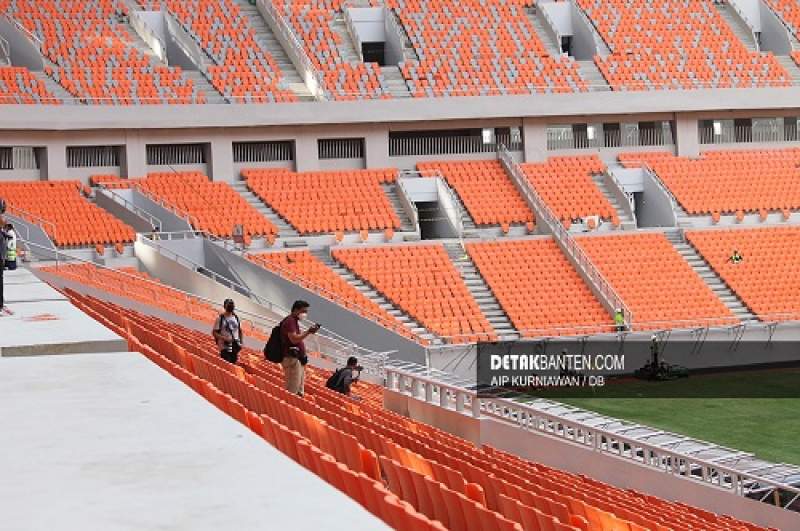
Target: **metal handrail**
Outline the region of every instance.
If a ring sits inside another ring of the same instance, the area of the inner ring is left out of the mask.
[[[112,199],[113,200],[132,212],[146,220],[154,230],[160,231],[161,227],[163,227],[163,222],[158,218],[125,198],[114,191],[113,189],[106,187],[104,183],[99,183],[98,188],[109,194]]]
[[[707,460],[669,449],[593,425],[548,412],[530,405],[503,398],[482,398],[474,389],[475,384],[442,377],[426,367],[416,369],[409,363],[386,365],[386,389],[474,418],[492,417],[512,424],[525,431],[543,433],[590,449],[596,452],[609,455],[675,476],[709,485],[743,496],[768,489],[788,492],[790,500],[784,507],[786,508],[800,496],[800,490],[797,486],[772,480],[756,474],[750,474],[711,460]],[[757,489],[748,490],[745,484],[758,485]],[[679,468],[675,463],[684,463]],[[691,473],[700,470],[700,474]]]
[[[498,151],[498,156],[511,175],[517,183],[520,190],[527,198],[537,215],[537,222],[541,219],[550,229],[556,241],[565,253],[572,258],[577,267],[581,269],[588,280],[596,289],[610,311],[616,308],[622,309],[628,329],[632,330],[634,316],[622,298],[617,293],[611,284],[592,261],[538,193],[528,180],[519,166],[513,159],[509,151],[502,145]]]
[[[37,45],[40,49],[43,45],[43,41],[31,31],[10,15],[4,13],[2,16],[11,24],[21,31]]]
[[[17,216],[40,226],[47,235],[48,231],[44,228],[47,226],[51,229],[50,235],[51,239],[58,240],[57,225],[53,222],[44,219],[29,212],[10,204],[7,204],[6,211]]]

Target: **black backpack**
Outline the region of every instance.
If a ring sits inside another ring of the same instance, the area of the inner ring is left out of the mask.
[[[282,320],[280,323],[273,328],[267,342],[264,347],[263,352],[265,356],[265,359],[274,363],[281,363],[283,360],[283,345],[281,329],[283,322]]]
[[[345,393],[344,384],[344,372],[348,368],[339,368],[330,376],[326,382],[326,387],[330,389],[343,394]]]

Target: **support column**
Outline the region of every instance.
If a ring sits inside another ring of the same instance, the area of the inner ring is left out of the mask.
[[[318,145],[316,136],[309,133],[300,133],[295,140],[295,171],[299,172],[310,171],[315,171],[319,170],[320,166],[319,162]]]
[[[55,141],[48,142],[45,150],[44,165],[40,170],[44,180],[56,181],[59,180],[66,180],[70,178],[67,170],[66,149],[66,143]]]
[[[523,119],[524,158],[524,162],[541,162],[546,160],[548,154],[547,149],[546,122],[530,119]]]
[[[676,154],[683,157],[699,157],[698,120],[692,116],[680,115],[676,115],[675,124],[675,132]]]
[[[232,143],[230,139],[223,138],[221,139],[213,139],[209,144],[206,164],[209,177],[214,181],[219,181],[232,182],[238,180],[238,175],[234,175],[233,166],[233,154]]]
[[[139,131],[126,131],[125,144],[123,147],[120,172],[122,177],[131,178],[138,178],[146,176],[147,172],[146,155],[146,145],[140,136]]]
[[[366,133],[364,142],[365,144],[365,158],[366,168],[387,168],[393,166],[389,158],[389,133],[387,129],[370,128]]]

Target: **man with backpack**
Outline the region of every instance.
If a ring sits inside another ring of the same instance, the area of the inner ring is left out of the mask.
[[[307,319],[310,304],[302,300],[298,300],[293,303],[291,312],[280,324],[280,334],[282,358],[280,362],[283,369],[286,388],[289,392],[300,396],[304,396],[304,378],[305,366],[308,362],[304,340],[309,336],[319,331],[321,327],[319,324],[314,324],[304,332],[301,332],[301,323]]]
[[[225,310],[215,321],[212,333],[220,350],[220,356],[227,361],[231,363],[236,364],[238,360],[238,354],[242,347],[243,337],[239,319],[235,312],[235,305],[233,299],[226,299],[223,304]]]
[[[2,215],[4,209],[4,205],[2,202],[2,198],[0,198],[0,257],[3,257],[3,260],[0,264],[0,316],[4,315],[4,289],[3,287],[4,283],[3,272],[5,268],[5,257],[8,251],[8,241],[10,238],[5,229],[5,224]]]
[[[364,367],[358,365],[358,361],[356,357],[349,357],[345,367],[337,369],[326,382],[326,386],[330,389],[345,395],[350,396],[355,399],[360,399],[355,396],[351,396],[351,385],[359,380],[360,374]]]

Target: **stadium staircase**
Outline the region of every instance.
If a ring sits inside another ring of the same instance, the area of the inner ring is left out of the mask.
[[[350,270],[332,257],[328,248],[311,250],[311,254],[320,260],[328,267],[360,292],[367,298],[371,300],[395,318],[413,333],[419,337],[432,343],[441,343],[440,339],[426,329],[406,313],[399,309],[386,298],[376,290],[360,279]]]
[[[758,45],[754,40],[754,36],[751,29],[742,21],[734,11],[734,8],[726,2],[722,3],[715,3],[715,7],[725,21],[730,27],[735,35],[748,51],[754,52],[758,52]]]
[[[248,203],[271,222],[278,230],[278,238],[295,238],[299,237],[299,233],[283,218],[279,215],[270,207],[249,190],[246,182],[242,181],[231,182],[231,187]]]
[[[542,17],[541,11],[533,7],[525,9],[525,13],[533,26],[545,48],[550,55],[554,57],[557,57],[561,55],[561,45],[555,39],[551,31],[547,31],[546,24]]]
[[[681,230],[670,230],[665,233],[668,240],[676,250],[732,313],[743,322],[754,321],[756,317],[743,302],[728,286],[710,266],[708,262],[698,253],[697,249],[685,240]]]
[[[403,207],[400,201],[397,189],[397,184],[393,183],[382,183],[381,186],[385,193],[391,205],[401,222],[400,231],[405,232],[415,232],[417,229]]]
[[[283,79],[287,84],[289,89],[302,101],[311,101],[315,99],[307,87],[283,48],[255,5],[251,5],[250,0],[234,0],[239,6],[242,14],[249,18],[250,25],[255,29],[255,40],[262,48],[275,59],[283,74]]]
[[[504,310],[484,279],[478,271],[472,259],[459,242],[444,243],[447,253],[466,286],[477,303],[479,308],[491,325],[499,340],[516,340],[520,337]]]
[[[32,74],[42,81],[49,92],[64,103],[72,103],[75,96],[68,92],[63,86],[41,71],[32,71]],[[45,60],[44,60],[45,64],[49,63]]]
[[[398,66],[384,66],[380,69],[390,94],[394,98],[410,98],[411,94],[403,77]]]
[[[577,61],[580,76],[586,81],[590,91],[609,91],[611,89],[607,81],[599,69],[594,61],[590,60],[584,61]]]
[[[620,227],[625,228],[629,227],[635,229],[636,227],[633,218],[628,214],[625,211],[619,203],[619,202],[609,191],[602,174],[592,175],[592,179],[605,198],[610,202],[614,209],[616,211],[620,221]]]
[[[362,62],[360,51],[356,49],[355,44],[347,27],[344,15],[338,12],[331,25],[332,31],[340,37],[338,47],[340,55],[344,61],[352,64]]]
[[[794,59],[790,56],[776,56],[777,60],[784,69],[788,72],[794,86],[800,84],[800,68]],[[793,47],[797,43],[796,39],[793,43]]]

